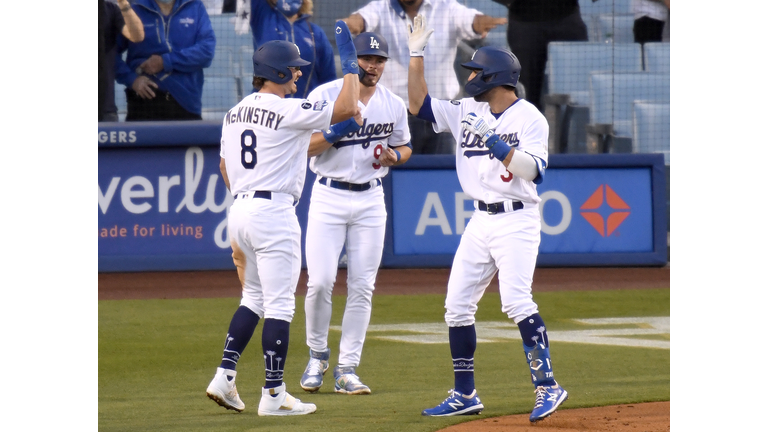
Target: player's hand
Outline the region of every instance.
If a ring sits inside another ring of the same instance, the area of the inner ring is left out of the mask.
[[[156,95],[153,90],[158,88],[158,85],[153,81],[149,77],[141,75],[134,81],[131,87],[141,98],[146,99],[153,99]]]
[[[357,55],[350,31],[346,23],[342,20],[337,20],[335,27],[335,35],[337,47],[339,52],[343,75],[352,73],[353,74],[359,75],[359,69],[357,61]]]
[[[140,65],[139,68],[142,72],[147,74],[152,75],[156,74],[164,69],[164,64],[163,60],[161,56],[155,54],[151,56]]]
[[[418,14],[413,21],[413,25],[408,24],[408,30],[409,34],[408,45],[411,57],[423,57],[425,48],[430,37],[434,33],[434,29],[426,29],[426,22],[425,18],[422,14]]]
[[[479,14],[474,17],[472,26],[475,33],[481,35],[481,38],[485,38],[489,32],[495,28],[499,25],[507,24],[507,18],[500,17],[500,18],[484,15]]]
[[[482,117],[478,117],[474,112],[469,112],[461,122],[463,128],[469,132],[480,136],[483,143],[486,143],[491,136],[496,134],[495,132]]]
[[[383,167],[390,167],[394,165],[398,160],[397,155],[394,150],[390,148],[386,148],[382,153],[379,158],[379,164]]]

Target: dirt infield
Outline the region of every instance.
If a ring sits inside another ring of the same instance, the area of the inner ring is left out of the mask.
[[[442,432],[555,432],[607,431],[616,432],[631,431],[658,432],[670,430],[670,402],[659,402],[578,409],[562,409],[549,418],[532,425],[528,420],[528,415],[521,415],[481,419],[449,427]],[[241,292],[236,272],[232,271],[123,273],[99,273],[98,300],[204,298],[239,297]],[[533,286],[534,292],[577,290],[652,289],[670,287],[670,267],[661,268],[541,268],[536,270]],[[377,278],[376,295],[388,295],[444,293],[450,269],[381,269]],[[346,294],[346,271],[340,268],[334,294]],[[296,294],[306,295],[306,272],[302,270]],[[488,288],[488,292],[498,292],[498,283],[495,279]]]

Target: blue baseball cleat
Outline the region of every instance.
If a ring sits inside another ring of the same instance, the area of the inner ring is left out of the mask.
[[[323,351],[315,351],[310,348],[310,359],[300,380],[300,385],[304,391],[313,393],[318,391],[323,383],[323,376],[329,367],[330,347]]]
[[[538,386],[535,390],[536,399],[534,408],[530,417],[530,422],[535,422],[544,419],[550,415],[564,402],[568,399],[568,392],[556,383],[554,385],[548,386]]]
[[[436,407],[421,411],[423,416],[449,416],[462,415],[479,414],[484,408],[475,390],[469,395],[463,395],[452,388],[449,392],[449,397]]]

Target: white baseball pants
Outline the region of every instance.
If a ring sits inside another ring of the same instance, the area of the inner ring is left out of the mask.
[[[463,234],[453,262],[449,279],[445,304],[446,311],[445,320],[449,327],[467,326],[474,323],[478,303],[495,274],[499,271],[499,288],[503,312],[516,324],[526,317],[538,312],[537,306],[532,299],[531,287],[540,241],[540,230],[541,224],[538,206],[526,204],[525,208],[515,211],[491,215],[478,209],[474,212]]]
[[[315,182],[309,207],[306,241],[306,254],[308,277],[308,290],[305,304],[307,344],[312,350],[319,351],[326,350],[332,310],[332,290],[336,278],[340,253],[346,239],[346,250],[348,259],[347,300],[342,322],[342,330],[339,351],[339,365],[359,365],[372,308],[372,298],[376,276],[382,257],[387,215],[385,209],[383,188],[379,186],[361,192],[338,190]]]
[[[241,305],[246,306],[263,319],[272,318],[291,322],[295,311],[295,299],[294,295],[298,282],[301,266],[300,228],[293,203],[294,199],[290,194],[272,193],[271,199],[238,196],[232,204],[228,217],[228,229],[233,252],[233,257],[243,288]]]

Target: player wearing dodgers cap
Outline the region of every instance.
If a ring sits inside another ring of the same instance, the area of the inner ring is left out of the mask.
[[[261,340],[265,364],[265,381],[258,410],[259,416],[280,416],[308,414],[316,411],[316,405],[297,400],[287,392],[283,377],[288,351],[290,326],[295,310],[295,293],[301,265],[300,240],[301,233],[295,210],[305,180],[307,151],[314,130],[327,128],[333,123],[342,122],[358,114],[357,102],[359,91],[357,56],[349,30],[342,20],[336,23],[336,39],[344,73],[340,91],[332,98],[314,101],[286,98],[297,91],[296,83],[302,74],[299,67],[309,63],[300,58],[299,48],[289,41],[270,41],[259,47],[253,55],[254,75],[253,84],[259,91],[246,97],[226,114],[222,128],[220,169],[225,182],[235,199],[228,213],[228,228],[233,258],[242,286],[242,300],[231,321],[225,342],[222,360],[206,392],[208,397],[228,409],[242,411],[245,407],[235,387],[236,366],[260,319],[264,321]]]
[[[449,328],[449,344],[453,361],[454,387],[442,403],[421,413],[426,416],[448,416],[480,413],[484,408],[475,389],[474,376],[474,354],[476,346],[475,317],[478,303],[497,270],[502,310],[518,326],[535,390],[535,404],[529,420],[535,422],[549,416],[568,398],[568,394],[554,379],[546,328],[531,294],[531,287],[540,241],[541,220],[538,206],[540,199],[535,186],[543,180],[548,158],[548,125],[542,114],[529,102],[517,98],[515,91],[521,68],[517,58],[508,50],[491,46],[481,47],[463,67],[471,71],[464,90],[471,97],[456,101],[430,99],[424,76],[423,51],[433,30],[427,30],[423,15],[415,18],[409,38],[411,57],[409,67],[409,108],[412,113],[432,122],[436,131],[450,131],[456,139],[456,168],[460,183],[465,193],[475,200],[475,210],[463,234],[452,265],[445,303],[445,320]]]
[[[377,82],[381,77],[388,58],[387,41],[378,33],[364,32],[354,39],[361,73],[360,97],[358,103],[362,118],[362,126],[350,120],[313,136],[309,149],[310,167],[317,175],[312,194],[308,216],[306,247],[308,290],[305,303],[307,342],[310,358],[300,383],[304,391],[315,392],[322,386],[324,374],[328,368],[331,350],[327,343],[332,310],[332,290],[336,279],[340,253],[345,243],[348,260],[347,299],[343,317],[338,362],[334,370],[335,392],[349,394],[368,394],[372,392],[356,375],[370,318],[375,280],[382,256],[387,217],[381,180],[389,171],[388,167],[406,162],[411,154],[410,139],[405,101]],[[334,99],[342,87],[341,79],[316,88],[309,96],[310,100]]]

